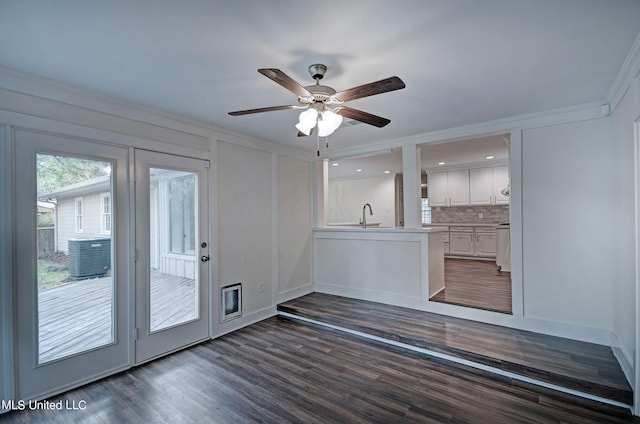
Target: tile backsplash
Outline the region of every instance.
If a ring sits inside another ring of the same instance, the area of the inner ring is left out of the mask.
[[[445,207],[431,207],[432,224],[441,223],[494,223],[509,222],[509,205],[500,205],[498,206],[467,206]],[[480,213],[483,217],[479,218]]]

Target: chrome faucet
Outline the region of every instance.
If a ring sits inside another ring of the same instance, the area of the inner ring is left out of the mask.
[[[361,222],[363,230],[364,229],[366,229],[366,215],[365,213],[367,205],[369,208],[369,214],[372,215],[373,215],[371,205],[368,203],[366,203],[363,207],[362,218],[362,222]]]

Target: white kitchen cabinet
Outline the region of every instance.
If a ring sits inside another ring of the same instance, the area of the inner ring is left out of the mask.
[[[452,255],[457,255],[472,256],[474,253],[474,236],[473,227],[450,227],[450,231],[449,236],[450,240],[449,247],[449,253]]]
[[[475,256],[482,257],[496,257],[496,232],[494,228],[490,227],[475,227]]]
[[[448,183],[449,205],[452,206],[464,206],[469,205],[469,170],[460,170],[456,171],[448,171]]]
[[[492,203],[494,192],[494,168],[480,168],[478,169],[471,169],[469,174],[470,182],[470,205],[489,205]]]
[[[450,226],[445,241],[445,254],[452,256],[462,256],[482,258],[495,258],[497,250],[496,235],[496,229],[492,226],[470,226]]]
[[[501,191],[507,187],[509,183],[509,173],[508,166],[502,166],[498,167],[471,169],[469,174],[470,178],[469,187],[470,185],[470,205],[498,205],[509,204],[509,197],[502,194]]]
[[[502,166],[493,168],[494,174],[493,173],[494,189],[495,196],[494,199],[494,204],[499,205],[509,205],[509,196],[505,196],[500,192],[509,186],[509,166]]]
[[[443,240],[444,254],[448,255],[450,252],[450,247],[449,249],[450,243],[450,234],[448,229],[447,227],[447,231],[444,231],[443,234]]]
[[[431,207],[438,206],[462,206],[469,205],[469,170],[452,171],[428,174],[428,192],[429,204]]]
[[[429,205],[430,207],[441,206],[447,206],[448,192],[448,178],[446,172],[441,172],[439,173],[434,173],[428,174],[428,193]]]
[[[510,237],[510,229],[509,225],[499,225],[496,231],[496,263],[502,272],[511,272],[511,260]]]

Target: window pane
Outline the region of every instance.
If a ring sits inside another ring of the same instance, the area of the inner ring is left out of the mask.
[[[114,284],[111,271],[113,252],[110,236],[102,232],[101,194],[106,191],[111,195],[112,183],[110,174],[111,166],[109,162],[47,154],[38,154],[36,159],[37,165],[37,194],[38,215],[49,215],[46,219],[38,218],[37,236],[38,319],[39,364],[106,345],[114,341]]]
[[[149,221],[151,251],[150,256],[150,331],[156,331],[199,318],[198,301],[198,286],[197,271],[198,265],[195,248],[197,241],[197,197],[196,193],[197,183],[197,174],[154,168],[150,168],[150,212]]]

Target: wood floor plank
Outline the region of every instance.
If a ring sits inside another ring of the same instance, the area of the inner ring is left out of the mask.
[[[552,392],[545,393],[521,383],[503,379],[490,378],[482,372],[426,357],[403,349],[365,340],[337,331],[274,317],[240,330],[55,397],[49,401],[86,401],[86,410],[16,411],[0,416],[0,423],[104,423],[109,422],[132,423],[146,422],[161,423],[352,423],[557,423],[604,424],[638,423],[627,410]]]
[[[429,300],[433,301],[452,304],[503,313],[512,314],[512,293],[510,273],[499,271],[495,262],[465,259],[445,258],[445,288]]]
[[[633,393],[610,347],[477,322],[400,307],[319,293],[314,293],[279,305],[278,310],[333,325],[445,354],[468,360],[543,381],[631,405]]]

